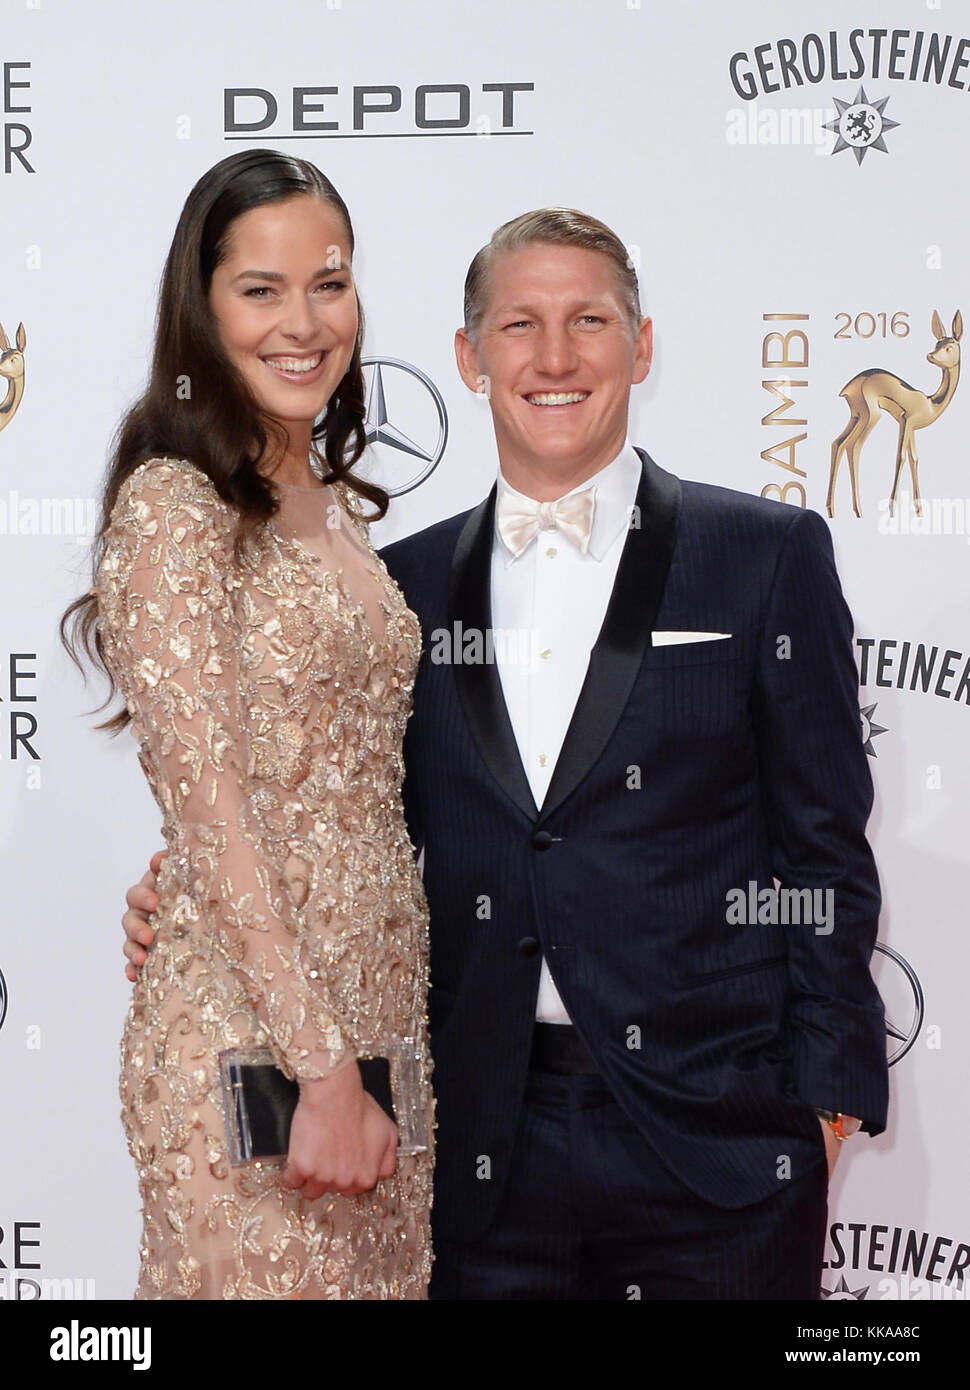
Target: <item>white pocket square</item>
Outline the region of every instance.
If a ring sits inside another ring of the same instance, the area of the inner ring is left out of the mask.
[[[655,631],[651,632],[653,647],[723,640],[731,638],[732,634],[728,633],[699,631]]]

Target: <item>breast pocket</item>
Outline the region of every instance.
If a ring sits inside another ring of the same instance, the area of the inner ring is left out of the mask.
[[[644,665],[661,669],[677,669],[681,667],[714,665],[739,660],[741,656],[741,644],[735,636],[714,639],[679,642],[664,641],[662,632],[655,636],[656,645],[652,645],[645,654]]]
[[[645,699],[644,714],[654,729],[665,732],[671,739],[706,740],[728,737],[747,725],[750,675],[748,663],[744,660],[740,642],[732,639],[652,647],[645,653],[640,682]]]

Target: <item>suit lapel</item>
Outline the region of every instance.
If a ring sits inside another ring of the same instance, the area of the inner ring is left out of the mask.
[[[680,480],[658,467],[643,450],[637,450],[643,466],[636,499],[640,528],[631,525],[620,560],[615,583],[600,633],[592,650],[588,669],[539,817],[540,824],[560,806],[585,777],[602,754],[626,706],[651,637],[673,553],[681,502]]]
[[[541,812],[536,806],[520,756],[506,706],[497,665],[485,662],[463,663],[455,653],[454,675],[462,708],[482,758],[511,799],[534,822],[541,824],[575,789],[601,756],[626,706],[651,637],[673,553],[681,501],[680,480],[658,467],[643,450],[637,450],[643,466],[636,501],[640,525],[628,532],[607,610]],[[495,516],[496,486],[468,518],[457,543],[452,562],[448,617],[453,636],[473,630],[483,634],[491,628],[490,576]]]
[[[494,662],[465,663],[460,661],[460,649],[453,651],[453,671],[462,708],[481,756],[507,794],[532,822],[538,813],[520,756],[505,702],[498,670]],[[494,485],[489,495],[470,515],[461,533],[453,556],[449,597],[449,623],[457,645],[461,634],[471,630],[483,635],[491,628],[491,604],[490,575],[494,530],[494,513],[497,489]]]

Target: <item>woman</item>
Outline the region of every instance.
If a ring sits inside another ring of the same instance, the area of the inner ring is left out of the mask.
[[[349,471],[364,449],[360,311],[352,274],[353,233],[347,209],[332,185],[311,164],[272,152],[248,150],[223,160],[198,181],[183,209],[163,276],[151,381],[122,424],[105,495],[93,591],[67,611],[89,652],[93,646],[127,706],[107,727],[130,726],[163,818],[169,852],[159,875],[155,949],[137,981],[122,1044],[123,1118],[144,1204],[139,1298],[422,1298],[429,1273],[430,1157],[396,1154],[396,1126],[363,1086],[355,1061],[374,1039],[414,1037],[422,1056],[421,1102],[431,1117],[426,1039],[427,913],[401,808],[402,742],[421,639],[417,622],[369,544],[359,499],[386,511],[387,495]],[[299,1088],[286,1163],[229,1167],[218,1061],[220,1050],[262,1043]]]

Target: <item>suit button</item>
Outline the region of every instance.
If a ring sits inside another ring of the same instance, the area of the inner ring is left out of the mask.
[[[532,843],[533,847],[538,850],[547,850],[553,842],[553,838],[549,832],[545,830],[540,830],[533,835]]]
[[[521,953],[526,956],[533,956],[538,953],[540,946],[539,940],[533,937],[523,937],[518,944],[518,948]]]

